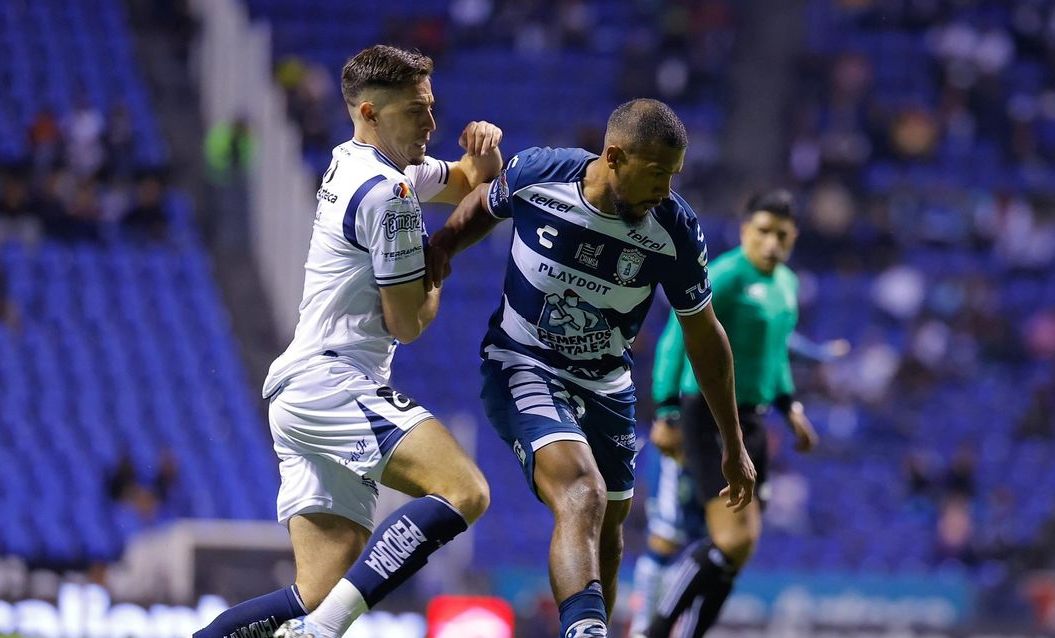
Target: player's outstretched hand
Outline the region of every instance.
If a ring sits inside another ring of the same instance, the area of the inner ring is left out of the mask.
[[[484,121],[471,121],[465,128],[459,138],[459,145],[471,156],[480,156],[492,153],[499,145],[503,136],[502,130],[494,124]]]
[[[446,247],[445,238],[449,233],[446,228],[441,228],[430,236],[428,245],[425,249],[425,263],[426,267],[425,280],[425,288],[427,292],[442,286],[442,282],[451,274],[451,262],[452,252]]]
[[[739,512],[746,508],[753,499],[756,479],[756,470],[744,447],[741,445],[739,453],[731,456],[727,450],[723,452],[722,467],[723,474],[728,482],[728,486],[722,489],[719,496],[726,498],[726,506],[732,508],[734,512]]]
[[[812,424],[803,411],[797,410],[792,410],[787,416],[789,424],[796,438],[795,449],[799,452],[804,453],[812,451],[817,445],[819,438]]]
[[[838,359],[846,356],[851,350],[851,345],[849,341],[845,339],[836,339],[824,343],[823,346],[828,356],[833,359]]]
[[[674,458],[680,462],[682,457],[682,435],[679,427],[666,418],[657,418],[653,422],[650,434],[650,440],[656,447],[659,452],[666,456]]]

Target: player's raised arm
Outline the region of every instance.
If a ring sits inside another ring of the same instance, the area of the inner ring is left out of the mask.
[[[736,407],[732,351],[725,331],[715,315],[712,305],[708,305],[699,312],[689,315],[679,315],[682,327],[686,352],[694,371],[697,381],[720,431],[724,443],[722,470],[730,485],[723,492],[729,506],[741,512],[753,499],[756,471],[744,445]]]
[[[501,221],[488,212],[487,201],[490,184],[481,184],[460,202],[442,228],[430,235],[426,257],[426,289],[440,286],[442,282],[451,272],[450,262],[454,255],[483,239]]]
[[[497,177],[502,167],[502,156],[499,147],[503,134],[501,129],[492,123],[484,121],[473,121],[466,125],[459,138],[459,145],[466,151],[459,161],[450,165],[450,174],[446,186],[428,201],[454,204],[458,204],[478,186]]]

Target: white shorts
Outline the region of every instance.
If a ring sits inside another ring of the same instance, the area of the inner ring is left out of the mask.
[[[309,360],[306,369],[288,380],[270,399],[269,419],[275,450],[280,460],[281,484],[277,500],[278,521],[285,525],[293,515],[322,512],[343,516],[372,530],[380,478],[386,464],[405,434],[433,415],[410,398],[368,377],[345,359],[320,355]]]

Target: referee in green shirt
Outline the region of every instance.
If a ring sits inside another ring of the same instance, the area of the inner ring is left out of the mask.
[[[766,498],[767,441],[763,417],[772,405],[783,415],[796,436],[798,451],[810,451],[818,441],[815,430],[795,398],[787,345],[798,318],[798,278],[786,265],[797,235],[793,195],[783,189],[752,196],[743,213],[740,246],[714,260],[709,267],[715,313],[726,330],[733,350],[738,410],[745,446],[757,469],[759,497],[738,513],[725,506],[720,490],[726,485],[721,472],[722,450],[716,426],[686,358],[679,321],[672,317],[658,343],[652,390],[658,411],[650,439],[666,455],[680,454],[697,485],[697,498],[704,506],[709,537],[689,549],[674,570],[670,587],[660,600],[647,638],[668,638],[676,620],[686,611],[695,636],[701,636],[714,623],[737,574],[754,550],[762,526],[760,501]]]

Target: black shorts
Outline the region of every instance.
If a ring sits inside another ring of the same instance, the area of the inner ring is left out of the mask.
[[[697,484],[697,498],[702,505],[717,497],[728,484],[722,472],[722,442],[716,423],[707,404],[701,394],[683,397],[681,404],[681,425],[686,464]],[[760,409],[755,406],[740,405],[738,411],[745,447],[756,469],[756,498],[764,505],[767,490],[762,489],[766,483],[768,460],[768,448],[764,417],[767,408]]]

